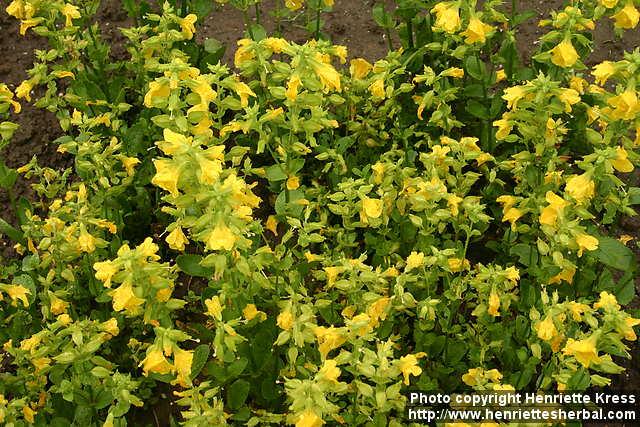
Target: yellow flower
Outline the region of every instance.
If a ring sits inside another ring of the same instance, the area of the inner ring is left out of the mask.
[[[518,219],[522,217],[524,213],[519,209],[518,208],[514,208],[512,207],[507,210],[503,215],[502,223],[503,222],[510,222],[512,230],[513,229],[515,229],[515,224]]]
[[[550,279],[548,283],[551,284],[557,284],[564,280],[566,282],[570,284],[572,283],[574,275],[575,275],[576,269],[572,267],[566,267],[561,270],[561,272],[551,278]]]
[[[578,61],[579,57],[577,52],[572,44],[570,39],[565,39],[551,50],[552,56],[551,60],[553,64],[564,68],[571,67]]]
[[[60,12],[66,17],[65,27],[69,27],[73,25],[72,20],[80,18],[81,16],[79,9],[75,6],[67,3],[65,3]]]
[[[293,315],[289,310],[285,310],[278,315],[276,321],[277,326],[286,331],[291,330],[293,326],[295,320]]]
[[[78,243],[80,251],[90,253],[94,252],[96,247],[95,248],[96,239],[83,228],[82,228],[80,234],[78,238]]]
[[[349,70],[351,75],[354,79],[364,79],[368,75],[372,68],[372,66],[369,62],[361,58],[357,58],[350,61],[350,66]]]
[[[566,303],[567,308],[568,308],[572,315],[573,320],[577,321],[581,321],[582,319],[582,314],[591,308],[587,305],[582,303],[579,303],[574,301],[570,301]]]
[[[310,62],[313,69],[323,86],[325,91],[334,90],[340,93],[341,89],[340,75],[332,65],[328,64],[316,59]]]
[[[31,101],[31,97],[30,94],[33,88],[33,83],[29,80],[25,80],[17,87],[15,91],[16,97],[21,99],[25,99],[29,102]]]
[[[298,88],[300,87],[302,83],[300,79],[297,75],[293,75],[289,80],[287,84],[287,88],[285,93],[288,100],[292,102],[296,100],[298,92]]]
[[[587,235],[589,234],[579,233],[581,234],[576,235],[576,242],[578,245],[578,256],[581,257],[582,253],[585,249],[589,251],[595,251],[598,247],[598,239],[592,236]]]
[[[112,318],[102,323],[101,326],[102,330],[108,333],[113,336],[117,336],[118,335],[120,331],[118,327],[118,323],[116,319]]]
[[[385,96],[384,79],[382,78],[377,78],[379,79],[375,79],[373,83],[368,87],[369,92],[375,97],[378,98],[384,98]]]
[[[422,369],[418,365],[418,358],[422,357],[426,354],[422,353],[419,353],[415,355],[411,354],[404,356],[399,359],[398,366],[404,378],[404,384],[409,386],[410,382],[409,378],[411,376],[409,375],[418,376],[422,373]]]
[[[631,317],[626,317],[620,331],[624,335],[625,339],[630,340],[628,341],[633,341],[637,340],[637,336],[633,328],[640,324],[640,319],[636,319]]]
[[[595,195],[595,183],[590,178],[590,176],[587,172],[580,175],[575,175],[568,179],[565,188],[565,193],[571,196],[579,205],[589,201]]]
[[[505,274],[507,279],[513,282],[517,282],[520,278],[519,272],[517,268],[513,266],[506,268],[505,270]]]
[[[537,336],[541,339],[545,341],[549,341],[558,334],[551,316],[547,316],[545,319],[537,324],[536,327]]]
[[[125,310],[128,315],[137,315],[140,310],[140,306],[144,304],[145,300],[138,297],[134,294],[133,288],[131,282],[126,282],[108,293],[113,298],[113,309],[116,311],[121,311]]]
[[[13,0],[6,8],[5,10],[7,14],[21,20],[28,19],[25,11],[25,7],[24,0]]]
[[[112,261],[95,262],[93,267],[96,271],[95,278],[102,281],[107,288],[111,287],[111,280],[113,276],[120,270]]]
[[[513,127],[513,126],[508,120],[504,119],[500,119],[492,122],[493,126],[498,127],[498,129],[496,132],[496,139],[498,140],[502,140],[506,138],[510,133]]]
[[[251,303],[246,305],[244,309],[242,311],[243,315],[247,321],[251,321],[252,320],[258,316],[264,319],[266,317],[265,313],[259,311],[255,305]]]
[[[35,411],[29,406],[25,404],[22,408],[22,413],[25,420],[31,424],[34,424],[35,420],[34,418],[37,412]]]
[[[555,226],[558,217],[562,212],[564,208],[570,204],[559,196],[549,190],[544,197],[549,204],[549,206],[545,207],[542,211],[539,219],[540,223],[544,225]]]
[[[498,83],[506,79],[507,78],[506,73],[504,69],[501,69],[496,72],[496,83]]]
[[[462,377],[462,381],[466,384],[470,386],[474,386],[478,384],[478,380],[482,378],[484,373],[482,368],[470,368],[467,373],[463,374]]]
[[[369,306],[367,310],[367,315],[370,317],[371,321],[370,323],[372,327],[376,327],[379,323],[379,320],[383,320],[387,317],[386,310],[390,302],[390,297],[381,297]]]
[[[319,371],[319,376],[323,379],[333,383],[338,383],[338,378],[341,374],[341,370],[337,366],[336,360],[331,359],[329,360],[325,360],[322,367]]]
[[[183,387],[187,387],[191,382],[190,376],[192,367],[193,355],[193,351],[178,349],[180,348],[174,348],[174,365],[177,376],[176,381]]]
[[[261,42],[272,51],[277,54],[281,53],[283,50],[287,49],[290,45],[285,39],[272,37],[268,37]]]
[[[568,89],[564,88],[565,89],[560,89],[559,99],[564,103],[565,107],[565,112],[570,113],[572,110],[571,106],[576,103],[580,102],[580,98],[579,94],[576,90],[572,89]]]
[[[30,338],[24,339],[20,342],[20,349],[24,351],[30,352],[34,352],[35,351],[37,346],[41,343],[41,337],[38,335],[32,335]]]
[[[466,37],[465,42],[466,44],[481,43],[485,43],[487,33],[493,32],[493,27],[490,25],[484,23],[476,17],[472,17],[469,22],[467,29],[460,34]]]
[[[59,315],[65,313],[69,304],[69,303],[61,299],[54,295],[51,296],[50,307],[51,313],[54,315]]]
[[[501,373],[496,369],[491,369],[489,370],[484,372],[484,377],[489,380],[495,383],[499,382],[503,377],[503,374]]]
[[[324,361],[329,352],[340,347],[346,341],[346,337],[341,329],[336,328],[332,326],[328,328],[324,327],[316,327],[314,330],[319,346],[319,351]]]
[[[490,315],[494,317],[500,316],[499,310],[500,306],[500,299],[498,294],[494,291],[492,291],[489,298],[489,303],[488,310],[487,310]]]
[[[207,308],[205,314],[214,318],[218,320],[222,320],[222,314],[223,308],[221,304],[218,296],[213,296],[213,297],[205,300],[205,304]]]
[[[469,266],[469,262],[465,259],[455,258],[450,258],[447,260],[447,264],[449,268],[452,272],[458,272]]]
[[[405,272],[411,271],[411,270],[422,266],[424,262],[424,257],[425,257],[424,253],[420,252],[412,251],[410,255],[407,258],[406,263]]]
[[[132,176],[135,172],[134,168],[135,168],[136,165],[140,163],[140,160],[134,157],[122,157],[120,160],[122,163],[126,171],[128,176]]]
[[[246,108],[248,105],[248,101],[249,97],[256,97],[256,95],[247,84],[239,81],[236,81],[233,86],[233,88],[236,93],[240,98],[241,106]]]
[[[587,339],[577,341],[571,338],[570,337],[562,351],[567,356],[574,356],[576,360],[586,368],[587,368],[593,363],[599,363],[601,360],[597,353],[596,345],[597,339],[597,335],[592,335]]]
[[[435,29],[443,31],[447,33],[452,34],[459,30],[461,25],[461,22],[459,14],[459,9],[457,4],[452,2],[442,2],[435,5],[431,10],[431,12],[436,14],[436,20],[434,24]]]
[[[255,56],[253,41],[249,39],[241,39],[237,41],[238,48],[235,53],[234,58],[234,62],[235,66],[240,68],[244,63],[252,60]]]
[[[155,260],[159,260],[161,258],[157,254],[159,248],[157,244],[153,243],[153,239],[151,237],[147,237],[136,249],[142,256],[146,257],[150,257]]]
[[[464,77],[464,70],[461,68],[453,67],[445,70],[440,74],[443,76],[447,76],[455,78],[460,78]]]
[[[639,21],[640,17],[640,13],[635,7],[632,1],[627,1],[624,7],[619,12],[612,16],[615,21],[614,26],[617,28],[628,29],[632,29],[636,27]]]
[[[166,159],[153,159],[153,162],[156,169],[156,173],[151,181],[153,184],[169,192],[172,196],[177,197],[179,194],[177,186],[181,171],[174,161]]]
[[[615,107],[611,114],[614,119],[632,120],[640,110],[640,105],[635,90],[626,90],[626,91],[616,96],[611,98],[607,101],[610,106]]]
[[[364,218],[378,218],[381,216],[383,208],[383,201],[380,199],[374,199],[366,197],[362,201],[362,210],[361,214],[364,214]]]
[[[618,2],[618,0],[598,0],[598,2],[602,5],[607,8],[612,8],[616,6]]]
[[[212,250],[219,250],[224,249],[230,251],[233,247],[237,239],[229,227],[224,224],[219,224],[206,236],[206,243],[207,249]]]
[[[507,108],[512,109],[517,108],[517,104],[519,100],[523,98],[526,94],[526,90],[525,90],[524,86],[514,86],[505,89],[502,97],[507,103]]]
[[[332,266],[328,267],[324,267],[324,270],[326,274],[327,286],[330,287],[334,284],[337,279],[339,275],[343,270],[343,267],[337,266]]]
[[[299,177],[295,176],[296,175],[292,175],[290,176],[289,176],[286,182],[286,188],[289,190],[295,190],[300,187],[300,182]]]
[[[618,304],[615,296],[605,291],[601,291],[599,301],[593,304],[594,309],[598,309],[603,308],[606,312],[612,311],[616,311],[620,309],[620,305]]]
[[[318,416],[314,410],[310,409],[307,409],[299,415],[296,422],[295,427],[321,427],[325,422]],[[299,1],[297,0],[285,0],[285,4],[291,2]],[[302,0],[298,0],[300,1],[301,4]]]
[[[15,285],[4,285],[2,288],[8,295],[11,298],[13,306],[16,306],[19,299],[22,302],[24,307],[28,307],[29,303],[27,295],[31,294],[30,290],[21,285]]]
[[[199,168],[198,176],[198,180],[203,184],[207,185],[211,185],[215,183],[218,179],[222,170],[222,164],[220,160],[213,160],[209,159],[204,156],[199,156],[197,160]]]
[[[182,228],[178,225],[172,232],[166,236],[165,240],[168,244],[171,249],[179,251],[185,251],[185,245],[189,243],[189,241],[183,232]]]
[[[585,93],[585,89],[588,87],[589,83],[584,79],[580,77],[574,76],[573,75],[570,79],[570,83],[569,84],[570,88],[574,90],[579,94],[583,94]]]
[[[144,375],[146,376],[150,373],[166,374],[174,371],[174,367],[167,361],[162,351],[156,348],[152,348],[151,351],[148,351],[144,360],[140,364],[139,366],[142,366]]]
[[[301,8],[304,2],[304,0],[285,0],[285,5],[289,10],[293,11],[297,10]]]
[[[619,236],[618,240],[625,245],[630,241],[634,240],[634,237],[626,234],[624,234]]]
[[[195,25],[194,25],[197,20],[197,16],[194,14],[190,14],[185,17],[178,22],[181,27],[182,33],[185,38],[189,40],[192,39],[195,32]]]
[[[56,321],[60,322],[61,325],[66,326],[73,322],[72,321],[71,317],[66,313],[64,313],[57,316]]]
[[[612,165],[616,170],[620,172],[627,173],[632,172],[634,168],[633,164],[628,160],[628,155],[626,151],[623,147],[616,147],[616,155],[617,155],[616,159],[610,161]]]
[[[39,17],[38,18],[34,18],[30,19],[22,20],[21,23],[19,30],[20,34],[24,36],[29,28],[38,26],[44,19],[45,18]]]
[[[144,105],[149,108],[154,107],[155,99],[158,98],[162,100],[166,100],[170,95],[171,91],[169,84],[165,82],[159,82],[155,81],[149,83],[149,89],[144,98]]]
[[[595,77],[595,81],[597,84],[604,85],[610,77],[614,75],[616,71],[615,63],[609,61],[605,61],[593,67],[594,69],[591,74]]]

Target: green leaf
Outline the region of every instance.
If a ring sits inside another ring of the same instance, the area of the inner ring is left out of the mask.
[[[536,265],[538,260],[538,254],[536,249],[532,246],[523,243],[519,243],[511,247],[510,254],[513,255],[518,256],[520,263],[528,267],[532,265]]]
[[[570,378],[567,382],[567,389],[570,390],[581,391],[586,389],[590,384],[590,376],[588,372],[583,368],[579,368]]]
[[[633,252],[618,240],[608,237],[598,237],[599,242],[597,250],[593,251],[592,253],[599,261],[608,266],[619,270],[626,271],[635,270],[635,260]]]
[[[629,199],[629,203],[633,205],[635,205],[640,204],[640,188],[638,187],[630,187],[628,191]]]
[[[236,410],[243,406],[247,398],[249,392],[250,386],[249,382],[242,379],[238,379],[228,388],[227,393],[227,402],[231,410]]]
[[[623,305],[629,304],[634,298],[636,294],[634,277],[634,273],[628,270],[618,281],[616,285],[615,291],[615,295],[618,302]]]
[[[0,124],[0,137],[1,139],[6,141],[10,140],[17,129],[18,129],[19,125],[16,124],[11,122],[6,121],[1,123]]]
[[[466,111],[475,117],[485,120],[489,118],[489,115],[486,106],[474,99],[469,99],[466,106]]]
[[[372,15],[374,20],[379,26],[383,28],[387,28],[391,29],[394,25],[393,21],[390,15],[385,11],[383,3],[377,3],[372,9]]]
[[[213,2],[210,0],[192,0],[190,3],[190,11],[199,17],[199,21],[204,17],[208,15],[212,10],[213,6]]]
[[[3,234],[10,238],[13,241],[17,243],[25,244],[26,241],[22,232],[12,226],[4,220],[0,218],[0,234]]]
[[[191,375],[189,376],[193,379],[196,378],[205,365],[208,359],[210,350],[208,344],[202,344],[197,347],[194,351],[192,362]]]
[[[0,188],[7,190],[13,187],[17,179],[18,175],[16,171],[6,166],[4,162],[0,161]]]
[[[176,261],[181,271],[189,275],[197,277],[211,277],[214,273],[214,269],[212,268],[203,267],[199,262],[204,258],[200,255],[192,254],[182,254],[177,257]]]
[[[248,364],[249,360],[245,357],[241,357],[233,362],[229,365],[226,372],[227,378],[231,379],[236,378],[243,372]]]
[[[276,164],[265,168],[265,175],[267,179],[271,182],[275,182],[280,181],[287,179],[287,176],[284,171],[282,167],[278,164]]]
[[[206,64],[216,64],[223,56],[226,50],[226,46],[218,40],[214,38],[207,38],[204,42],[204,50],[207,54],[203,56],[202,62]]]
[[[486,67],[484,63],[476,56],[469,56],[465,61],[465,71],[472,77],[477,80],[482,80],[486,73]]]

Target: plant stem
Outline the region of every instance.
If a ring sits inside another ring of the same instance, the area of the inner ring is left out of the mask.
[[[321,8],[320,1],[318,1],[316,13],[316,25],[315,36],[316,40],[319,40],[320,28],[320,24]]]
[[[414,48],[413,34],[413,30],[412,23],[411,19],[407,19],[409,20],[406,20],[406,24],[407,38],[409,50]]]
[[[513,28],[513,23],[515,18],[517,6],[517,0],[511,0],[511,10],[509,24],[510,28]]]
[[[391,38],[391,32],[389,28],[387,27],[385,27],[385,33],[387,41],[388,48],[389,52],[393,51],[393,46]]]
[[[282,37],[282,21],[283,5],[282,0],[277,0],[276,3],[276,33],[278,37]]]
[[[251,39],[254,40],[255,40],[255,38],[253,32],[251,23],[249,18],[248,13],[246,9],[243,10],[243,15],[245,26],[246,26],[249,33]]]
[[[255,8],[256,24],[260,25],[260,10],[259,3],[257,0],[254,4]]]

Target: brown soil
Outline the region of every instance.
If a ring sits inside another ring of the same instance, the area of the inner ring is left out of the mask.
[[[333,12],[322,15],[325,21],[323,33],[330,35],[334,43],[348,46],[350,57],[362,57],[373,60],[383,57],[387,51],[387,43],[380,28],[373,22],[370,10],[377,0],[337,0]],[[50,142],[62,134],[56,119],[52,113],[35,108],[23,102],[23,112],[12,119],[21,126],[9,147],[0,153],[8,166],[17,167],[27,162],[36,154],[41,164],[60,169],[70,166],[73,159],[58,153]],[[19,37],[17,21],[0,10],[0,51],[4,59],[0,64],[0,82],[6,83],[13,89],[25,79],[34,59],[34,50],[46,48],[46,41],[29,32],[25,37]],[[213,12],[199,24],[197,36],[200,41],[206,38],[216,38],[227,46],[226,61],[232,60],[236,40],[242,37],[244,27],[242,14],[227,5]],[[594,35],[594,42],[598,48],[587,61],[588,66],[606,59],[616,60],[622,57],[622,52],[632,50],[640,44],[640,31],[628,31],[622,39],[615,37],[611,23],[603,20]],[[132,22],[121,8],[121,2],[117,0],[104,0],[97,17],[103,36],[112,46],[112,55],[116,58],[126,58],[126,52],[122,45],[123,37],[117,28],[129,26]],[[535,22],[548,15],[549,10],[560,8],[563,2],[559,0],[527,0],[519,2],[518,10],[532,10],[536,14],[521,27],[518,42],[521,58],[527,58],[536,45],[536,41],[547,29],[538,27]],[[629,370],[615,379],[613,389],[640,390],[640,367],[628,363]],[[284,22],[282,27],[285,38],[302,43],[307,37],[306,30],[299,24]],[[268,11],[273,9],[274,0],[264,0],[262,10],[263,22],[268,32],[274,32],[275,25]],[[624,232],[640,237],[640,220],[633,218],[624,220],[621,225]],[[6,193],[0,192],[0,212],[2,217],[12,222],[12,214]],[[28,198],[31,193],[28,184],[20,179],[15,192]],[[7,243],[0,239],[0,256],[6,252]],[[640,360],[640,349],[636,346],[633,351],[634,361]],[[388,10],[394,2],[386,0]],[[398,40],[393,40],[394,47],[399,47]],[[250,16],[255,16],[252,9]]]

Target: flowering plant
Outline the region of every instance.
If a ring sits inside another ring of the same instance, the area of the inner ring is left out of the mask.
[[[637,313],[624,308],[635,298],[633,237],[616,235],[614,224],[640,204],[640,189],[627,184],[638,160],[640,50],[587,67],[593,44],[589,32],[609,18],[620,32],[637,26],[640,15],[632,2],[576,2],[540,21],[546,32],[529,61],[520,61],[515,43],[518,25],[526,16],[495,1],[398,2],[394,13],[376,6],[373,17],[389,33],[397,31],[402,47],[375,61],[349,57],[347,48],[320,37],[319,16],[333,1],[308,2],[317,15],[314,39],[299,44],[249,24],[230,65],[194,38],[199,20],[210,11],[197,1],[167,2],[156,11],[141,2],[123,2],[137,22],[125,30],[127,58],[113,61],[93,19],[98,2],[15,0],[5,10],[21,22],[21,32],[32,31],[47,38],[52,49],[40,52],[28,78],[14,92],[0,85],[0,116],[21,112],[17,98],[55,112],[64,135],[52,142],[75,160],[73,167],[59,172],[34,159],[14,172],[0,163],[0,187],[9,191],[19,174],[32,180],[36,198],[15,203],[18,222],[0,221],[0,232],[13,241],[16,253],[0,267],[0,342],[0,421],[9,424],[123,426],[145,418],[170,401],[180,408],[170,415],[182,425],[281,424],[318,427],[325,423],[403,426],[407,387],[450,392],[474,390],[585,390],[610,384],[636,337]],[[1,145],[8,144],[16,125],[0,122]],[[260,2],[231,1],[243,11]],[[304,2],[286,1],[284,7],[296,12]]]

